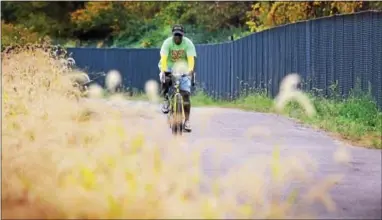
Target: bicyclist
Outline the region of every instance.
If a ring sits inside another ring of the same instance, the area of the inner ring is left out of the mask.
[[[161,59],[159,63],[160,73],[161,89],[162,89],[161,93],[164,98],[164,102],[162,108],[162,112],[166,114],[169,112],[169,101],[167,95],[169,89],[172,84],[171,78],[167,76],[171,73],[173,65],[179,61],[184,61],[187,63],[189,75],[182,78],[180,85],[180,91],[182,95],[184,100],[185,120],[184,129],[187,131],[191,131],[191,127],[189,122],[191,106],[190,100],[191,90],[191,81],[190,77],[194,71],[194,57],[196,57],[196,52],[195,47],[192,41],[188,38],[184,36],[184,29],[182,25],[174,25],[172,29],[172,37],[167,38],[163,43],[160,52]]]

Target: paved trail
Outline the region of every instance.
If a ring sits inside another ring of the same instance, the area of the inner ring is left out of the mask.
[[[315,178],[322,178],[331,174],[344,174],[345,176],[330,192],[337,206],[337,211],[333,213],[326,212],[323,207],[317,206],[316,209],[319,213],[319,218],[364,219],[381,219],[382,206],[381,201],[381,151],[351,146],[347,147],[352,157],[350,163],[346,165],[340,165],[333,160],[333,154],[338,148],[338,143],[323,132],[316,131],[297,124],[291,120],[277,115],[242,111],[230,109],[212,108],[192,108],[192,122],[193,132],[183,136],[188,142],[193,143],[214,139],[235,146],[233,151],[225,156],[224,161],[219,167],[208,165],[208,159],[214,151],[206,151],[204,157],[206,162],[203,166],[205,172],[215,174],[231,168],[254,155],[270,155],[276,143],[281,146],[281,152],[300,151],[309,153],[318,164],[318,172]],[[270,131],[272,137],[260,136],[250,138],[246,136],[247,131],[254,125]],[[153,108],[152,104],[141,102],[120,102],[108,102],[119,109],[135,105],[142,105]],[[163,117],[163,127],[165,124],[165,117],[156,109],[156,117]],[[149,125],[151,118],[144,118]]]

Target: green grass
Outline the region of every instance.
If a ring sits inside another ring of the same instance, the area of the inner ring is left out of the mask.
[[[282,114],[291,118],[293,118],[302,123],[310,125],[315,128],[322,129],[330,132],[334,136],[361,146],[382,149],[381,145],[382,123],[382,112],[377,107],[376,103],[372,101],[370,95],[359,94],[357,95],[352,95],[346,99],[332,98],[325,98],[317,96],[309,95],[311,100],[315,107],[317,112],[316,116],[310,117],[306,116],[302,107],[298,103],[291,101],[285,108]],[[192,106],[211,106],[231,108],[236,108],[250,111],[275,113],[273,106],[273,99],[267,96],[265,92],[255,92],[232,101],[217,100],[212,98],[199,90],[192,98]],[[147,99],[144,94],[139,94],[127,97],[128,99],[137,100]]]

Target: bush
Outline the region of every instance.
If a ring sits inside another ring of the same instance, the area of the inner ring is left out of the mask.
[[[1,27],[1,51],[3,51],[6,47],[14,45],[18,45],[22,46],[27,44],[30,43],[36,43],[41,42],[41,38],[40,37],[37,33],[33,32],[26,28],[21,26],[10,24],[8,24],[3,21],[2,20]]]

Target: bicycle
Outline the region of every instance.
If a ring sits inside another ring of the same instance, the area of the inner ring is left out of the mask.
[[[91,80],[87,74],[84,74],[84,75],[86,78],[86,82],[76,81],[76,79],[73,83],[73,86],[79,89],[82,93],[86,94],[88,92],[88,88],[95,80],[106,76],[106,73],[102,72],[97,73],[92,75],[97,75],[93,78]]]
[[[180,82],[181,78],[187,76],[187,74],[167,73],[166,72],[171,79],[173,83],[168,94],[170,103],[168,115],[168,122],[172,131],[173,135],[182,135],[184,127],[185,115],[184,108],[184,104],[183,97],[180,91]],[[192,84],[194,85],[195,78],[195,74],[192,74]]]

